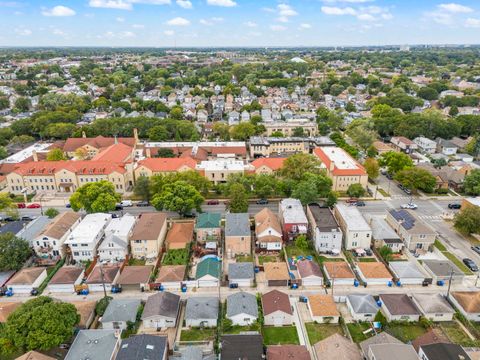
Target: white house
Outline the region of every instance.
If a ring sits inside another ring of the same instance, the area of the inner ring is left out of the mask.
[[[103,315],[99,320],[102,325],[102,329],[116,329],[123,330],[127,329],[128,323],[135,323],[137,314],[139,308],[141,303],[140,299],[113,299],[108,305]]]
[[[126,213],[123,217],[112,219],[105,229],[105,238],[98,247],[98,254],[101,262],[115,262],[124,260],[128,252],[128,248],[129,236],[136,222],[136,217]]]
[[[341,252],[343,235],[341,229],[331,211],[329,208],[323,208],[316,204],[311,204],[307,206],[307,217],[309,221],[309,233],[317,252],[322,253],[334,253],[336,254]]]
[[[258,307],[257,300],[255,295],[244,292],[237,292],[227,297],[227,312],[226,317],[231,320],[233,325],[245,326],[253,323],[257,320],[258,316]]]
[[[340,314],[337,309],[333,296],[329,294],[316,294],[308,296],[308,302],[307,304],[310,315],[313,321],[320,323],[339,323]]]
[[[422,314],[422,316],[431,321],[437,322],[444,321],[452,321],[455,311],[442,294],[422,294],[414,293],[412,295],[412,299],[415,304]]]
[[[216,297],[189,297],[187,301],[185,313],[185,322],[187,327],[205,327],[209,328],[217,326],[218,313],[219,307],[219,299]]]
[[[372,232],[371,228],[362,215],[356,206],[351,206],[342,203],[335,205],[334,213],[339,223],[343,233],[345,250],[349,250],[359,248],[369,248],[372,240]]]
[[[84,261],[93,260],[93,259],[97,252],[97,247],[104,235],[106,227],[112,219],[111,214],[101,213],[87,214],[84,219],[80,223],[70,234],[64,243],[70,247],[72,256],[75,261]]]
[[[280,326],[291,325],[293,322],[293,313],[291,304],[288,295],[284,293],[277,290],[274,290],[267,293],[263,294],[261,299],[264,317],[264,324],[268,326]]]
[[[350,294],[346,296],[346,303],[350,313],[353,319],[357,321],[371,321],[374,319],[380,308],[375,300],[372,295],[368,294]]]
[[[169,292],[159,292],[149,297],[146,302],[142,316],[143,326],[147,329],[153,329],[157,330],[160,329],[176,327],[178,314],[180,307],[180,296]]]
[[[408,295],[404,294],[382,294],[378,297],[381,302],[381,309],[388,321],[402,321],[415,322],[419,321],[420,316],[420,312],[412,300]]]
[[[423,153],[434,154],[436,151],[437,143],[434,141],[425,137],[418,137],[413,140],[413,141]]]

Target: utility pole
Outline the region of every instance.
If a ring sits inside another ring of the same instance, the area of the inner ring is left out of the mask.
[[[453,268],[450,272],[449,283],[448,282],[447,296],[447,300],[449,297],[450,291],[452,279],[454,273]]]
[[[106,300],[107,296],[106,287],[105,282],[103,268],[101,263],[100,262],[99,266],[101,274],[103,289],[104,293],[104,297]]]

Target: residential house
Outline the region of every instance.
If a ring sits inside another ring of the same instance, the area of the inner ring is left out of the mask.
[[[258,158],[254,160],[251,164],[254,168],[254,173],[258,175],[272,175],[281,169],[286,158],[270,157],[261,157],[263,158]]]
[[[388,321],[403,321],[414,322],[419,321],[420,316],[420,312],[413,301],[408,295],[404,294],[380,294],[379,299],[381,302],[381,308]]]
[[[221,214],[215,213],[210,213],[206,212],[198,214],[196,221],[195,229],[197,242],[204,244],[208,248],[212,248],[216,249],[217,245],[221,240],[222,233],[221,224]]]
[[[186,265],[162,265],[159,270],[156,278],[155,283],[164,287],[164,289],[176,289],[180,290],[183,281],[185,277],[186,269]]]
[[[191,242],[193,238],[194,222],[180,222],[176,223],[173,223],[167,234],[165,242],[167,247],[169,250],[174,249],[184,249],[188,247]]]
[[[11,290],[15,294],[30,294],[34,289],[38,289],[39,287],[47,277],[47,269],[44,267],[32,267],[28,268],[24,268],[20,270],[6,283],[6,287]]]
[[[401,341],[386,332],[380,332],[369,338],[359,343],[363,355],[365,359],[372,360],[369,356],[369,350],[370,346],[380,345],[384,344],[386,345],[390,345],[403,344]]]
[[[265,277],[268,286],[288,286],[290,278],[288,268],[286,262],[268,262],[263,264]]]
[[[386,246],[390,248],[394,254],[402,251],[404,247],[404,244],[397,233],[392,229],[383,216],[365,215],[365,218],[370,226],[372,230],[372,234],[373,242],[375,248],[380,248]]]
[[[154,267],[150,265],[143,266],[141,265],[136,266],[135,265],[131,266],[125,266],[122,271],[118,279],[117,285],[120,285],[123,290],[141,290],[142,292],[147,289],[148,289],[150,277],[153,271]]]
[[[99,321],[102,325],[102,329],[111,329],[126,330],[129,323],[135,323],[137,314],[141,303],[139,299],[112,299],[108,305]]]
[[[15,358],[15,360],[55,360],[55,358],[45,355],[36,351],[30,351],[26,353],[19,357]]]
[[[321,286],[323,283],[323,275],[320,267],[317,262],[312,260],[305,259],[297,262],[296,264],[297,268],[301,281],[302,286],[308,287],[311,286]]]
[[[390,145],[381,141],[374,141],[372,145],[380,156],[381,155],[384,153],[392,151],[395,151],[395,149]]]
[[[310,353],[305,345],[271,345],[267,347],[266,359],[271,360],[311,360]]]
[[[228,258],[233,258],[237,255],[244,254],[251,254],[252,250],[252,246],[250,225],[250,221],[248,213],[228,213],[225,217],[225,251]]]
[[[418,137],[413,140],[413,141],[418,147],[419,150],[423,152],[428,154],[432,154],[436,152],[437,144],[436,142],[432,140],[425,137]]]
[[[268,208],[264,208],[254,216],[256,240],[256,244],[260,249],[270,251],[280,251],[282,247],[282,228],[278,219],[276,215]]]
[[[177,326],[177,320],[181,304],[180,296],[166,291],[162,292],[159,292],[153,295],[149,296],[145,304],[144,310],[141,318],[145,329],[152,329],[157,330],[167,328],[173,328]]]
[[[219,299],[216,297],[189,297],[187,300],[185,315],[185,321],[187,327],[205,327],[209,328],[217,326],[217,322],[219,307]]]
[[[407,154],[409,154],[413,152],[418,149],[418,144],[413,141],[407,138],[402,136],[397,136],[399,137],[392,137],[390,141],[395,150],[401,151]]]
[[[324,294],[309,295],[307,304],[309,312],[313,321],[320,323],[338,323],[340,316],[340,314],[337,309],[334,299],[332,295]]]
[[[335,216],[342,230],[344,239],[344,249],[349,250],[359,248],[370,248],[372,237],[372,229],[363,217],[356,206],[350,206],[340,203],[335,205],[334,212]]]
[[[116,262],[125,260],[128,253],[128,241],[132,230],[137,220],[135,216],[128,214],[126,214],[120,218],[113,218],[105,229],[105,238],[99,246],[98,249],[98,254],[101,262]]]
[[[255,279],[254,270],[254,266],[252,262],[242,262],[238,263],[228,263],[228,276],[229,284],[235,284],[239,287],[250,287],[254,285],[254,277]]]
[[[246,360],[263,359],[264,355],[263,340],[261,334],[239,334],[237,335],[223,335],[221,338],[221,351],[220,358],[223,360],[236,360],[241,359]]]
[[[167,217],[166,213],[142,213],[133,229],[129,239],[130,243],[131,251],[132,256],[137,259],[143,258],[150,259],[155,259],[158,255],[159,251],[162,246],[167,230]]]
[[[160,336],[144,334],[136,335],[122,340],[118,353],[115,360],[147,359],[150,360],[167,360],[168,356],[168,338],[165,336]]]
[[[326,171],[327,176],[332,180],[332,191],[347,191],[350,186],[354,184],[360,184],[366,189],[368,181],[368,176],[363,166],[354,159],[344,150],[338,147],[316,147],[313,152],[322,163],[322,166]]]
[[[261,157],[267,158],[273,155],[282,155],[300,153],[310,153],[312,148],[316,146],[335,146],[335,143],[330,138],[325,136],[321,137],[312,137],[308,138],[298,137],[283,137],[279,138],[275,137],[252,136],[249,141],[250,145],[250,157],[253,159]]]
[[[480,321],[480,292],[476,291],[454,291],[450,293],[449,298],[448,298],[451,302],[468,320],[473,321]]]
[[[188,156],[177,158],[155,158],[151,157],[150,148],[146,147],[147,156],[145,159],[138,161],[137,165],[134,171],[135,176],[136,180],[143,176],[148,178],[152,176],[159,175],[164,175],[188,171],[195,171],[197,163],[193,158]]]
[[[261,300],[264,318],[264,324],[267,326],[280,326],[291,325],[293,321],[293,312],[289,297],[288,295],[284,293],[277,290],[274,290],[269,292],[262,295]]]
[[[426,251],[430,251],[436,238],[436,232],[428,225],[424,221],[420,219],[410,211],[402,209],[399,210],[391,209],[387,215],[386,221],[397,233],[405,244],[405,247],[412,252]]]
[[[82,330],[78,333],[67,354],[64,360],[76,360],[80,359],[99,360],[111,360],[115,358],[120,346],[120,334],[115,330],[103,329],[101,330]]]
[[[364,321],[368,322],[372,321],[375,317],[379,310],[379,306],[371,294],[350,294],[346,296],[346,303],[353,320],[358,321]]]
[[[71,232],[81,221],[81,215],[74,212],[68,211],[58,215],[53,220],[32,242],[36,254],[40,257],[63,257],[65,254],[64,242],[69,236]]]
[[[348,263],[343,261],[336,261],[328,262],[328,261],[323,263],[323,268],[324,272],[329,284],[334,285],[353,285],[356,278]]]
[[[214,287],[218,286],[218,283],[220,279],[221,271],[221,262],[216,258],[205,258],[200,261],[197,265],[195,278],[197,281],[199,287]]]
[[[464,279],[465,275],[456,265],[449,260],[432,260],[426,259],[422,261],[422,265],[429,275],[429,278],[432,278],[432,282],[440,285],[447,284],[451,281],[452,284],[462,284]]]
[[[343,235],[339,225],[338,224],[330,209],[325,207],[321,207],[317,204],[309,204],[307,207],[307,216],[309,223],[309,232],[317,253],[329,253],[338,254],[341,252]]]
[[[357,346],[350,340],[348,338],[337,333],[336,333],[314,344],[313,347],[317,359],[327,359],[334,355],[335,359],[340,360],[361,360],[363,359],[359,351]]]
[[[423,317],[431,321],[437,322],[442,321],[452,321],[455,311],[446,299],[442,294],[428,294],[412,293],[412,299],[416,306],[420,311]]]
[[[449,343],[434,343],[436,344],[421,345],[418,354],[421,360],[473,360],[467,353],[460,345]]]
[[[49,282],[47,286],[48,291],[54,293],[75,293],[75,286],[80,285],[84,277],[84,271],[82,267],[72,266],[63,266],[58,270]]]
[[[48,225],[52,222],[52,219],[47,216],[42,216],[37,217],[24,226],[20,231],[16,233],[16,236],[23,239],[29,243],[33,248],[34,242]]]
[[[418,360],[418,356],[414,349],[412,345],[400,344],[377,344],[375,345],[370,345],[367,356],[367,360]]]
[[[421,346],[433,344],[438,343],[448,343],[450,342],[448,338],[445,334],[440,327],[433,327],[423,334],[412,341],[412,345],[418,353]]]
[[[105,290],[109,292],[114,284],[117,284],[117,281],[120,275],[120,266],[116,264],[112,265],[96,265],[90,273],[87,278],[86,283],[90,292],[102,292]]]
[[[458,147],[450,141],[441,138],[437,138],[436,140],[437,146],[437,152],[438,152],[447,156],[451,156],[456,154],[458,149]]]
[[[285,241],[290,241],[294,239],[299,235],[303,234],[307,234],[308,228],[308,220],[306,216],[302,205],[299,199],[288,198],[286,199],[282,199],[279,204],[279,212],[280,222],[282,226],[283,236]]]
[[[384,264],[380,262],[357,262],[356,267],[357,271],[360,277],[363,282],[369,285],[386,285],[392,281],[392,276]]]
[[[400,282],[399,285],[422,285],[429,276],[424,269],[420,267],[416,261],[389,261],[388,265],[394,277],[396,283]]]
[[[108,137],[98,136],[94,138],[81,137],[79,138],[68,138],[65,142],[63,147],[63,151],[70,157],[74,157],[76,152],[80,148],[86,152],[88,158],[92,158],[102,151],[116,143],[122,144],[126,145],[130,147],[134,147],[138,141],[138,137],[137,136],[138,132],[134,128],[134,137],[130,137],[126,138],[120,137],[112,138],[114,137]]]
[[[229,295],[226,300],[227,306],[226,318],[232,321],[233,326],[246,326],[254,323],[258,318],[258,306],[256,296],[242,291]]]
[[[95,213],[91,214],[87,214],[81,222],[70,233],[64,243],[69,247],[72,258],[76,261],[91,261],[97,255],[97,248],[104,236],[106,227],[112,219],[111,214],[101,213]]]

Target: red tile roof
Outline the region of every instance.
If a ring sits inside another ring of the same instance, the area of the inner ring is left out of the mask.
[[[133,147],[127,145],[122,143],[117,143],[110,146],[103,150],[91,159],[94,161],[105,161],[119,163],[125,162],[132,156]]]
[[[190,157],[182,157],[180,158],[147,158],[138,162],[139,166],[144,166],[154,172],[174,172],[181,168],[185,166],[190,167],[193,171],[198,163]]]
[[[125,167],[121,164],[103,161],[90,161],[86,160],[82,161],[73,161],[67,160],[65,161],[42,161],[18,164],[18,165],[13,172],[23,175],[35,175],[39,176],[43,175],[54,174],[62,170],[67,170],[75,173],[78,175],[107,175],[114,172],[125,173],[126,171]]]
[[[259,158],[255,160],[250,164],[252,165],[257,169],[263,166],[265,166],[269,168],[274,171],[275,171],[281,168],[286,158]]]
[[[98,149],[105,148],[115,143],[115,138],[111,137],[112,138],[107,138],[102,136],[98,136],[94,138],[71,138],[67,139],[63,148],[64,152],[72,152],[79,148],[87,144]],[[122,143],[128,145],[132,147],[134,146],[136,141],[132,136],[131,138],[117,138],[117,143]]]
[[[366,172],[362,165],[355,160],[347,153],[343,149],[336,147],[335,148],[329,147],[328,151],[333,151],[337,152],[342,157],[346,159],[350,162],[355,162],[355,168],[343,168],[333,161],[333,172],[331,169],[332,160],[322,147],[318,147],[314,149],[314,153],[320,160],[324,164],[328,171],[335,176],[366,176]]]

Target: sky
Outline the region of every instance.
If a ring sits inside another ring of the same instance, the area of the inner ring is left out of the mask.
[[[480,44],[480,0],[466,0],[456,2],[429,0],[170,0],[0,0],[0,46],[111,46],[194,47],[321,46],[400,45],[407,44]]]

